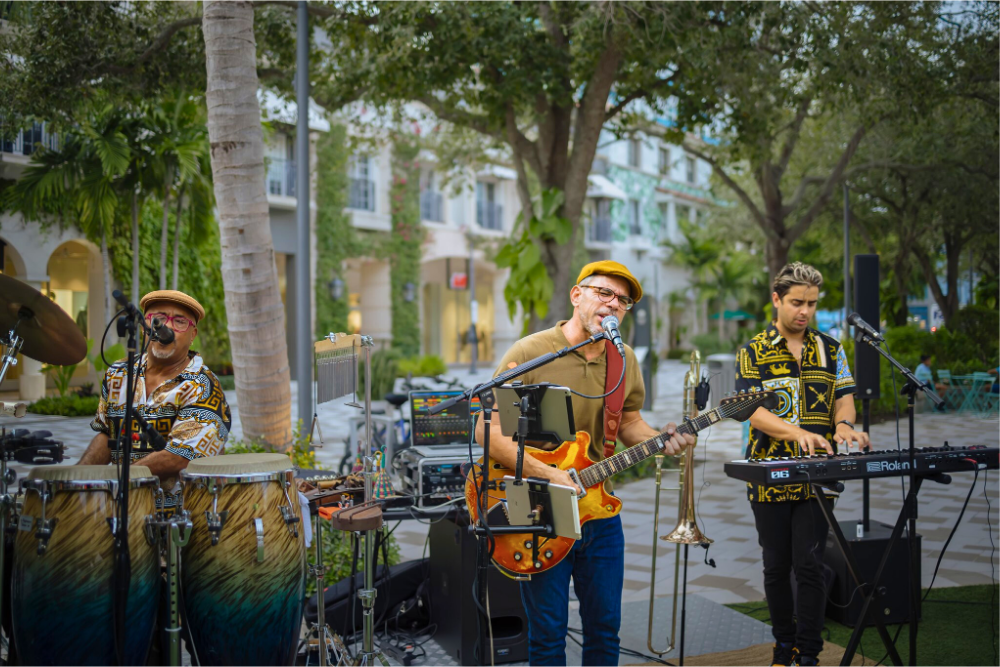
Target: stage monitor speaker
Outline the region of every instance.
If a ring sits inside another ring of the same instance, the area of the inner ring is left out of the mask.
[[[448,519],[432,523],[429,533],[430,563],[431,620],[438,626],[433,639],[462,665],[490,664],[490,660],[480,661],[476,654],[478,614],[473,586],[476,575],[476,538],[469,533],[467,521],[461,523]],[[488,591],[493,633],[494,663],[526,662],[528,658],[528,630],[518,582],[502,574],[491,565],[488,577]]]
[[[886,625],[904,623],[909,619],[910,580],[908,575],[909,561],[907,541],[904,535],[893,547],[879,584],[880,594],[872,601],[873,611],[880,616]],[[835,579],[829,591],[826,617],[853,628],[860,620],[863,595],[850,575],[846,562],[837,545],[831,532],[828,537],[824,558],[825,563],[834,570]],[[859,575],[863,581],[870,583],[873,579],[892,532],[891,527],[872,521],[868,534],[860,538],[856,537],[857,521],[840,521],[840,526],[860,570]],[[921,536],[917,533],[916,551],[920,554]],[[866,618],[863,623],[867,627],[873,624]],[[918,563],[917,579],[921,577]]]
[[[879,289],[880,282],[879,269],[879,256],[875,254],[856,254],[854,258],[854,309],[864,320],[879,330],[880,314]],[[858,399],[880,399],[880,356],[877,351],[867,344],[855,343],[853,374],[857,388],[855,396]]]

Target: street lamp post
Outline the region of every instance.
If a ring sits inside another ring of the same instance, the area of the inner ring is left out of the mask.
[[[472,241],[472,236],[471,231],[467,235],[467,242],[469,246],[469,258],[468,283],[470,294],[470,327],[468,337],[470,348],[470,374],[475,374],[477,370],[478,342],[476,328],[478,317],[478,303],[476,299],[475,290],[474,247]]]

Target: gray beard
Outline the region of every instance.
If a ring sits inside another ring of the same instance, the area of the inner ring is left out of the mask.
[[[600,326],[593,324],[593,322],[585,318],[582,314],[578,316],[580,320],[582,326],[587,333],[591,336],[603,333],[603,329]]]
[[[154,357],[159,360],[167,360],[173,355],[174,351],[173,349],[165,347],[157,343],[154,343],[150,345],[148,352]]]

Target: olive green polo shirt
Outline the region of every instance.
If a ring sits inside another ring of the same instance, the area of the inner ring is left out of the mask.
[[[527,385],[545,382],[568,387],[583,394],[598,396],[605,393],[605,381],[607,369],[606,351],[602,344],[601,355],[588,361],[581,348],[517,378]],[[558,322],[555,327],[530,335],[516,342],[503,357],[495,372],[495,376],[525,362],[548,353],[556,352],[570,345],[562,331],[566,320]],[[573,414],[577,431],[585,431],[591,435],[589,457],[596,462],[604,459],[604,399],[587,399],[573,394],[572,398]],[[633,350],[625,345],[625,392],[624,411],[639,411],[644,403],[645,391],[642,375]],[[555,449],[558,445],[545,443],[542,449]]]

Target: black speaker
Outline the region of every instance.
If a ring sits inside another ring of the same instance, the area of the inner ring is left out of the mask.
[[[908,545],[905,536],[894,544],[879,584],[880,593],[872,602],[874,612],[880,616],[885,624],[906,623],[909,619],[910,581]],[[825,563],[834,570],[835,578],[829,593],[826,614],[828,618],[852,628],[859,622],[863,597],[848,570],[846,562],[837,545],[831,532],[828,537],[824,558]],[[847,543],[860,570],[859,575],[863,581],[870,583],[873,579],[892,532],[892,527],[871,521],[869,531],[864,537],[856,538],[858,521],[841,521],[840,526],[847,539]],[[917,533],[917,553],[921,548],[921,536]],[[920,576],[919,561],[915,575],[919,581]],[[865,617],[864,622],[866,627],[873,624]]]
[[[879,329],[880,315],[879,288],[880,283],[879,268],[879,256],[875,254],[856,254],[854,258],[854,310],[874,328]],[[854,356],[853,373],[857,389],[855,396],[859,399],[880,399],[879,385],[880,381],[880,356],[876,350],[867,344],[856,343]]]
[[[434,640],[462,665],[490,664],[490,660],[479,660],[476,655],[478,614],[473,586],[476,575],[476,538],[469,533],[467,521],[442,520],[432,524],[429,532],[431,621],[438,625]],[[528,661],[528,634],[527,621],[520,595],[519,584],[490,566],[488,578],[488,589],[495,664]]]

